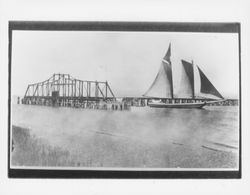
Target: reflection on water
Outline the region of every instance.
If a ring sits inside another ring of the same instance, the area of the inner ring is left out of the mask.
[[[91,166],[132,167],[200,167],[204,168],[209,167],[228,167],[233,168],[237,166],[239,136],[238,119],[238,107],[205,107],[205,109],[162,109],[143,107],[145,108],[134,108],[130,111],[111,111],[67,108],[55,108],[38,106],[20,105],[13,105],[12,110],[12,124],[23,127],[29,128],[34,135],[40,138],[46,139],[51,145],[60,147],[68,151],[73,155],[77,156],[79,162],[91,161]]]

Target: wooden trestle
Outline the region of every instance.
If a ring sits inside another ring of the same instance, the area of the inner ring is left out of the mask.
[[[105,102],[110,102],[115,101],[116,98],[107,81],[106,82],[94,81],[81,80],[73,78],[68,74],[52,74],[54,75],[45,81],[33,84],[29,84],[25,93],[24,97],[21,102],[24,104],[42,105],[55,106],[87,106],[94,103]]]

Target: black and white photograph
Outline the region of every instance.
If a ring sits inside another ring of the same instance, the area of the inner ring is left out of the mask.
[[[89,22],[24,22],[9,21],[9,28],[9,152],[9,177],[44,177],[43,172],[49,177],[70,177],[145,178],[180,178],[184,177],[193,178],[201,177],[216,178],[239,178],[241,167],[241,141],[240,108],[241,103],[240,90],[240,23],[169,23]]]

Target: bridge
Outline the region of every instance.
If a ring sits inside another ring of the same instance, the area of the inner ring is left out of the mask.
[[[106,102],[110,102],[115,101],[116,98],[107,81],[104,82],[96,81],[79,80],[74,78],[68,74],[62,74],[54,74],[48,79],[42,82],[31,84],[29,84],[26,91],[23,99],[22,100],[22,104],[44,105],[55,106],[78,106],[83,104],[96,103],[102,101]]]

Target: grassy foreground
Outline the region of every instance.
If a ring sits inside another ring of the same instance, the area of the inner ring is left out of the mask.
[[[47,140],[38,138],[31,133],[32,131],[28,129],[15,126],[12,126],[12,133],[13,149],[11,155],[11,164],[14,166],[24,166],[61,167],[65,166],[70,167],[133,167],[148,168],[152,167],[165,168],[175,168],[179,167],[184,168],[232,168],[237,167],[237,154],[230,152],[213,151],[202,147],[189,147],[182,144],[172,143],[154,143],[140,141],[140,139],[130,139],[129,137],[115,136],[110,134],[97,132],[91,132],[82,137],[78,135],[71,137],[67,137],[67,141],[63,142],[66,147],[51,146]]]
[[[61,149],[62,148],[57,147],[53,147],[48,144],[45,140],[36,138],[33,134],[32,136],[29,129],[13,126],[12,127],[12,165],[15,166],[77,166],[77,164],[75,165],[73,159],[69,159],[69,152]]]

